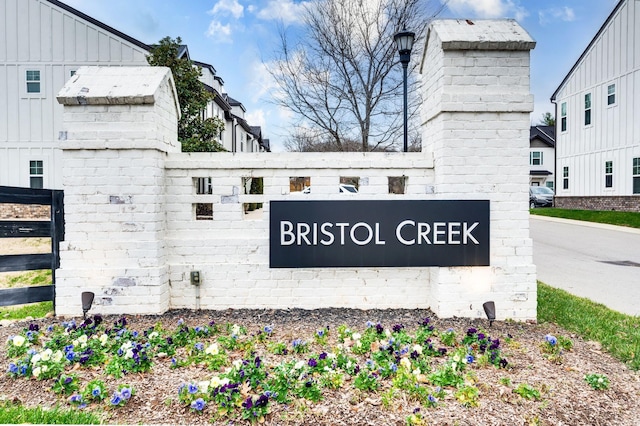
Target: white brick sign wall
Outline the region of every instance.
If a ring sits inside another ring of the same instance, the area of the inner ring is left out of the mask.
[[[96,292],[95,310],[104,313],[160,313],[172,308],[224,309],[229,308],[432,308],[438,316],[483,317],[482,302],[494,299],[499,319],[536,319],[536,285],[528,220],[528,127],[532,101],[529,92],[529,51],[535,43],[514,21],[478,21],[473,25],[456,20],[434,22],[429,31],[422,69],[425,104],[423,110],[423,153],[180,153],[176,139],[177,103],[169,71],[161,68],[90,68],[78,70],[78,79],[63,88],[58,100],[65,105],[64,179],[67,238],[63,244],[56,296],[57,312],[62,315],[80,315],[80,292]],[[345,268],[269,268],[269,203],[274,200],[490,200],[490,267]],[[358,194],[339,194],[338,185],[344,177],[357,177]],[[405,194],[389,194],[389,177],[405,180]],[[248,178],[262,178],[263,194],[247,194]],[[191,284],[191,271],[200,271],[201,283],[197,286]],[[311,185],[311,193],[296,192],[300,183]],[[262,209],[247,211],[250,204],[262,203]],[[108,92],[109,85],[118,86],[118,92]]]

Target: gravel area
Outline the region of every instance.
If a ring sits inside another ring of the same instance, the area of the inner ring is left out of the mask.
[[[465,408],[454,398],[452,390],[437,407],[420,409],[427,425],[640,425],[640,375],[602,351],[598,343],[585,341],[550,324],[495,322],[490,329],[486,320],[454,319],[438,319],[428,310],[369,310],[336,309],[306,310],[284,310],[170,311],[160,316],[127,316],[130,329],[143,331],[160,322],[165,329],[174,329],[180,318],[191,327],[208,324],[212,320],[219,324],[238,324],[246,327],[249,334],[258,332],[266,325],[273,325],[275,340],[288,342],[300,337],[309,339],[319,328],[330,327],[329,348],[337,345],[335,329],[343,323],[355,330],[365,330],[367,321],[380,322],[386,329],[402,322],[411,333],[425,317],[429,317],[436,330],[454,329],[461,337],[470,326],[482,329],[493,337],[512,337],[510,345],[503,345],[503,354],[510,363],[507,369],[472,365],[479,391],[479,408]],[[155,359],[152,371],[144,374],[130,374],[119,380],[100,376],[101,370],[81,368],[75,371],[84,382],[100,377],[112,389],[124,381],[134,386],[137,393],[125,407],[96,411],[109,424],[212,424],[211,413],[196,414],[178,402],[177,389],[181,383],[210,379],[214,373],[199,365],[172,369],[169,358]],[[387,408],[382,402],[383,388],[376,392],[361,392],[348,383],[337,391],[323,389],[323,400],[315,404],[301,400],[288,405],[272,403],[264,425],[405,425],[407,418],[420,404],[400,398]],[[49,407],[67,403],[50,390],[53,380],[14,379],[3,373],[0,377],[0,399],[31,406]],[[573,341],[573,349],[563,355],[563,364],[553,364],[541,354],[540,345],[546,334],[566,336]],[[0,339],[3,343],[0,359],[0,367],[6,372],[9,362],[3,345],[10,336],[19,332],[31,322],[20,321],[0,326]],[[606,374],[612,384],[606,391],[594,391],[583,379],[586,373]],[[513,389],[520,383],[527,383],[541,392],[541,400],[527,400],[514,393]],[[283,358],[258,347],[258,353],[266,362],[280,363]],[[54,318],[32,321],[43,327],[61,320]],[[244,424],[242,420],[235,419],[215,424]],[[116,317],[106,317],[105,321],[115,322]],[[321,351],[312,344],[311,352]],[[235,359],[243,357],[239,354],[230,354]]]

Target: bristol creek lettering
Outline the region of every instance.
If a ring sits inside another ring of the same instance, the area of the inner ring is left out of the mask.
[[[376,223],[372,225],[365,222],[359,222],[352,224],[345,222],[333,223],[329,222],[319,223],[315,222],[311,223],[284,221],[280,221],[280,246],[298,245],[315,246],[321,245],[328,246],[335,244],[344,245],[348,240],[357,245],[362,246],[370,244],[385,245],[386,241],[381,238],[380,223]],[[411,220],[404,220],[395,227],[395,236],[398,242],[406,246],[421,245],[459,245],[480,244],[473,233],[480,222],[434,222],[430,223]]]

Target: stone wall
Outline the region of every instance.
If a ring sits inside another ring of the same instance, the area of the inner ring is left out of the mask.
[[[528,219],[528,157],[529,113],[532,107],[528,76],[530,37],[512,21],[479,21],[474,26],[456,21],[435,22],[430,29],[422,73],[425,82],[424,153],[180,153],[176,139],[177,109],[171,75],[149,68],[80,69],[58,98],[65,106],[66,139],[63,150],[67,237],[62,246],[56,305],[60,315],[80,315],[80,292],[96,292],[95,311],[105,313],[159,313],[171,308],[221,309],[232,308],[432,308],[438,316],[483,317],[482,302],[495,300],[499,319],[536,319],[536,284]],[[325,268],[269,268],[269,220],[271,200],[336,200],[342,197],[371,200],[488,200],[490,204],[490,267]],[[339,194],[337,188],[341,177],[358,177],[360,193],[352,195]],[[291,177],[310,178],[312,193],[291,192]],[[246,194],[246,178],[263,178],[263,194]],[[389,177],[406,179],[405,194],[389,194]],[[245,204],[261,203],[263,208],[246,214]],[[201,285],[191,285],[190,274],[199,270]]]
[[[562,196],[558,196],[554,197],[554,206],[558,208],[584,210],[609,211],[617,211],[640,212],[640,194],[633,196],[574,196],[570,197]]]

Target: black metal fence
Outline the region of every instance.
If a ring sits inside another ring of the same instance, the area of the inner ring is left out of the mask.
[[[51,269],[52,273],[52,285],[4,289],[0,289],[0,306],[6,306],[24,304],[46,301],[54,301],[54,311],[55,309],[55,274],[60,262],[59,257],[59,242],[64,240],[64,194],[62,190],[50,190],[0,186],[0,204],[12,204],[45,205],[50,206],[50,221],[21,219],[5,220],[0,221],[0,239],[9,238],[20,238],[51,237],[51,253],[43,254],[32,254],[0,255],[0,272],[23,271]]]

